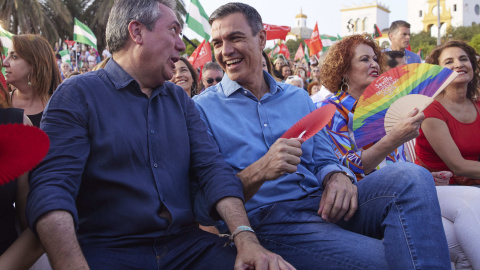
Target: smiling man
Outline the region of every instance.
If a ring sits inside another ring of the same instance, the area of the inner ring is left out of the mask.
[[[217,63],[213,62],[209,62],[204,65],[204,66],[202,70],[202,83],[204,87],[204,89],[206,89],[211,86],[215,85],[220,82],[223,76],[223,71],[222,69]]]
[[[384,51],[390,51],[394,50],[404,52],[407,64],[416,63],[422,63],[421,57],[407,49],[409,45],[410,39],[410,24],[405,21],[399,20],[392,22],[390,27],[388,33],[389,38],[391,42],[391,46]]]
[[[267,39],[261,17],[255,9],[243,3],[230,3],[220,7],[211,14],[209,21],[212,27],[212,42],[216,59],[226,73],[222,81],[194,98],[201,115],[225,159],[232,167],[242,181],[249,219],[262,245],[281,255],[299,269],[386,269],[443,268],[433,266],[438,260],[427,251],[438,247],[433,241],[422,241],[430,235],[418,219],[426,208],[439,212],[433,183],[420,183],[419,178],[429,176],[425,170],[412,170],[412,165],[392,165],[368,176],[358,185],[350,171],[339,164],[325,131],[321,131],[306,141],[296,138],[286,139],[280,138],[285,131],[315,108],[307,92],[295,86],[276,82],[271,75],[262,70],[262,53]],[[208,211],[197,218],[207,226],[213,223],[208,217]],[[196,200],[197,213],[201,214],[202,200]],[[227,230],[224,224],[216,223],[221,233]],[[434,197],[426,199],[419,198],[419,194]]]
[[[76,76],[63,83],[48,102],[40,127],[49,135],[51,145],[48,155],[33,174],[27,209],[29,225],[38,235],[55,269],[233,269],[255,268],[260,269],[294,269],[280,257],[264,249],[259,243],[249,224],[244,208],[241,182],[222,158],[199,115],[195,105],[182,88],[170,82],[175,64],[185,47],[180,37],[181,27],[175,14],[176,1],[170,0],[117,0],[111,10],[106,31],[106,39],[113,56],[104,69]],[[223,218],[230,228],[235,246],[224,246],[230,241],[199,229],[194,219],[191,199],[190,176],[208,201],[206,208],[212,218]]]

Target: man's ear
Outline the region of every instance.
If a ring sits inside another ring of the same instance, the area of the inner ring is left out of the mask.
[[[128,28],[129,35],[131,40],[135,42],[135,44],[143,44],[143,41],[142,34],[145,28],[144,25],[137,21],[133,20],[129,23]]]
[[[265,49],[266,44],[266,40],[267,36],[266,35],[266,31],[263,29],[261,29],[258,33],[259,37],[260,47],[262,50]]]

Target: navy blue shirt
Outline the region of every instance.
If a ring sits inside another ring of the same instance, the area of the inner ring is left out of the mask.
[[[193,102],[181,88],[168,81],[153,90],[150,99],[142,92],[137,82],[114,61],[110,60],[104,69],[72,77],[59,86],[48,103],[40,126],[49,136],[51,143],[48,155],[33,174],[27,208],[27,216],[30,227],[34,230],[37,219],[50,210],[64,210],[70,212],[78,228],[77,235],[81,245],[101,243],[130,243],[176,233],[193,224],[193,215],[190,182],[190,176],[195,176],[208,201],[209,210],[213,217],[217,214],[213,207],[220,198],[231,196],[243,199],[241,182],[222,158],[215,143],[209,134]],[[172,214],[172,223],[159,215],[163,204]]]

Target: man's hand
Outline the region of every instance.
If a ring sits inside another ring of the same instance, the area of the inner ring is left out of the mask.
[[[327,181],[320,203],[318,214],[326,221],[334,223],[338,221],[343,217],[346,222],[353,216],[358,206],[358,197],[357,188],[348,177],[341,173],[332,174],[329,179],[323,179]]]
[[[394,125],[392,129],[388,135],[393,141],[396,147],[397,147],[406,142],[419,136],[419,130],[420,126],[425,118],[424,114],[418,112],[420,111],[416,108],[408,114],[406,118],[401,120]]]
[[[269,270],[278,269],[285,270],[296,269],[287,262],[280,256],[271,252],[270,252],[262,247],[253,233],[249,232],[242,232],[235,237],[235,244],[237,248],[237,256],[234,269],[238,270],[242,269],[262,269]]]
[[[296,138],[292,139],[288,139],[280,138],[275,142],[269,150],[260,160],[264,174],[264,180],[276,180],[281,176],[286,173],[292,173],[296,172],[298,163],[299,165],[301,161],[300,156],[301,158],[302,153],[301,146],[304,141],[305,140]]]
[[[294,173],[297,169],[297,165],[301,162],[300,158],[302,154],[301,146],[304,141],[303,139],[287,139],[281,138],[276,141],[265,155],[255,162],[237,174],[237,175],[241,180],[243,184],[245,201],[247,201],[256,194],[265,181],[274,180],[278,179],[281,176],[286,173]]]

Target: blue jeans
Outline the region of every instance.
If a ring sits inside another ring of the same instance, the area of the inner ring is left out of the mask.
[[[82,246],[82,250],[91,270],[97,269],[101,270],[134,269],[144,270],[147,269],[210,269],[233,269],[236,256],[236,248],[229,246],[224,247],[224,244],[228,242],[228,238],[222,238],[216,235],[201,230],[197,227],[192,227],[187,229],[180,234],[163,237],[152,240],[147,240],[125,246],[115,246],[114,243]]]
[[[251,216],[250,220],[263,246],[280,255],[298,269],[450,269],[449,253],[441,219],[439,205],[433,180],[429,181],[431,176],[428,171],[414,164],[404,162],[387,166],[365,178],[357,184],[359,209],[349,222],[342,221],[335,224],[324,221],[317,213],[322,192],[318,192],[300,200],[281,202],[266,206]]]

